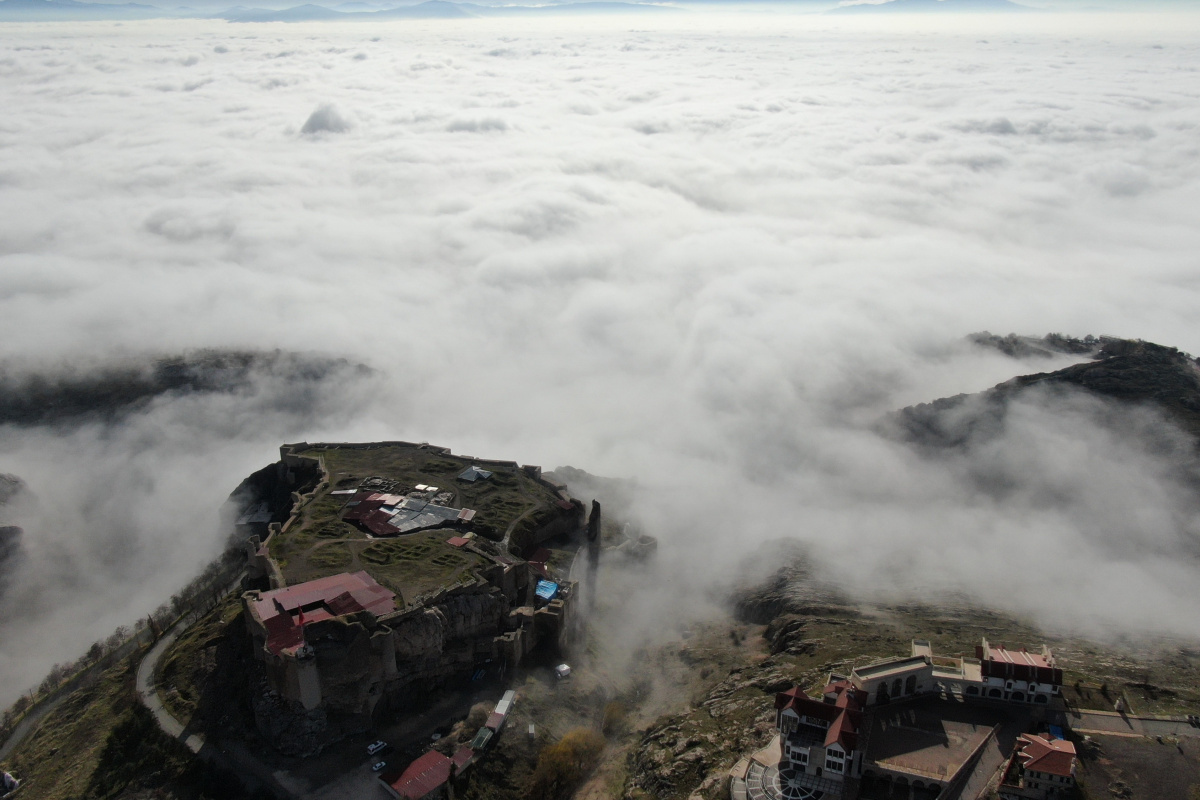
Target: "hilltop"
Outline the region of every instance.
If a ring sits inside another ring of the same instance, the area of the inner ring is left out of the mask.
[[[1076,391],[1127,407],[1150,407],[1156,409],[1182,429],[1200,438],[1200,362],[1178,349],[1141,341],[1103,338],[1095,351],[1075,350],[1080,355],[1091,352],[1091,359],[1056,371],[1018,376],[981,393],[957,395],[902,409],[890,418],[887,425],[901,438],[923,446],[936,448],[959,447],[989,439],[1000,431],[1011,403],[1040,391],[1052,397],[1064,397]],[[1016,337],[976,340],[988,346],[1016,348],[1021,356],[1030,352],[1031,344]]]
[[[181,353],[130,357],[99,365],[0,363],[0,424],[32,425],[72,425],[91,421],[114,422],[148,408],[156,400],[198,394],[251,395],[263,381],[276,381],[293,390],[311,389],[327,381],[364,379],[373,373],[369,368],[343,359],[281,351],[255,351],[206,349]]]

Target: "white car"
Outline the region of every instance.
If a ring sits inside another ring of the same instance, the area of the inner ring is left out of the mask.
[[[384,740],[379,740],[367,746],[367,751],[369,755],[374,755],[386,749],[388,745]]]
[[[373,772],[379,772],[384,769],[387,765],[385,761],[380,761],[373,764],[371,768]]]

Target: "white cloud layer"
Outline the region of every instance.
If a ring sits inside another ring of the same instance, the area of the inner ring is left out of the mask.
[[[684,576],[717,578],[730,560],[768,538],[790,534],[814,542],[834,575],[880,592],[962,589],[1055,626],[1200,635],[1195,496],[1174,470],[1183,456],[1089,421],[1099,412],[1023,406],[1006,437],[970,463],[930,464],[870,433],[868,426],[889,409],[990,385],[1034,366],[969,351],[957,341],[972,330],[1123,334],[1197,351],[1200,57],[1194,17],[895,20],[681,16],[674,19],[420,22],[374,25],[240,25],[188,22],[5,25],[0,41],[0,345],[7,356],[86,364],[124,353],[205,346],[272,347],[342,353],[384,371],[387,387],[322,420],[203,400],[158,409],[129,427],[57,435],[7,430],[0,439],[0,470],[25,475],[44,509],[26,519],[34,563],[16,597],[42,597],[48,611],[4,607],[0,673],[13,688],[155,605],[216,550],[215,507],[247,472],[272,460],[281,439],[342,437],[427,439],[463,451],[639,478],[657,493],[639,512],[663,538],[664,584],[685,592]],[[1014,487],[1003,498],[978,490],[981,469]],[[64,637],[49,643],[30,623],[53,623]],[[752,512],[734,516],[720,497],[732,495]]]

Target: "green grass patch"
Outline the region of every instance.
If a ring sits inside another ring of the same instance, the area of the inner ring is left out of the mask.
[[[320,548],[308,556],[309,563],[321,568],[332,570],[343,570],[352,564],[352,555],[344,545],[335,543]]]
[[[181,722],[188,723],[198,709],[203,688],[203,678],[211,669],[216,649],[224,643],[230,635],[245,636],[245,626],[240,596],[233,592],[220,604],[179,636],[159,661],[155,682],[160,689],[160,696],[168,711]]]
[[[6,766],[25,781],[20,791],[21,800],[108,800],[112,798],[160,798],[164,800],[204,800],[222,798],[233,800],[246,797],[234,778],[219,775],[195,757],[179,742],[163,733],[148,710],[138,702],[135,684],[137,661],[145,651],[140,651],[133,658],[117,664],[71,694],[14,753]]]

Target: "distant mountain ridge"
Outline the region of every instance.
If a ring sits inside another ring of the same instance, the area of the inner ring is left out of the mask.
[[[340,10],[310,3],[284,9],[234,7],[214,13],[202,13],[192,9],[168,9],[136,3],[94,3],[75,0],[0,0],[0,22],[73,20],[86,21],[173,18],[206,18],[242,22],[376,21],[396,19],[446,19],[488,17],[672,12],[680,10],[670,6],[641,3],[617,2],[587,2],[537,6],[486,6],[442,0],[429,0],[418,4],[379,10]]]
[[[0,0],[0,20],[7,21],[101,20],[149,19],[180,16],[180,14],[149,5],[134,3],[92,3],[73,0]]]
[[[989,13],[1032,12],[1040,10],[1005,0],[890,0],[883,3],[864,3],[845,6],[832,10],[827,13],[842,14],[914,13]]]

